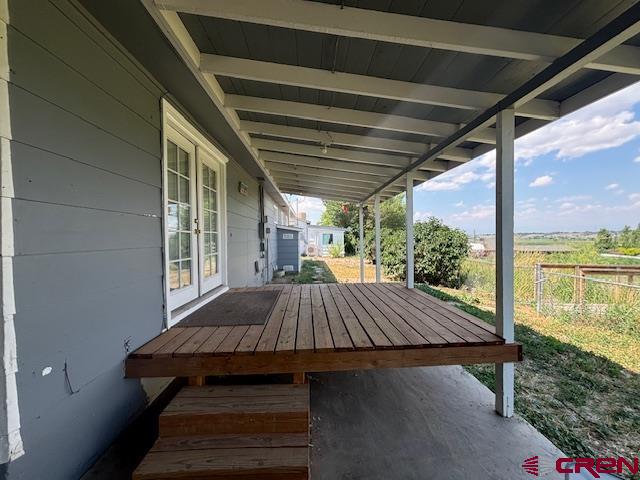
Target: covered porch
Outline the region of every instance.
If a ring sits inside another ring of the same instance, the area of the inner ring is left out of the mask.
[[[275,285],[239,290],[246,291],[279,290],[279,296],[264,325],[206,326],[198,327],[177,325],[153,339],[129,355],[126,364],[127,377],[147,377],[270,374],[461,364],[516,362],[522,359],[521,346],[498,335],[492,326],[460,310],[417,289],[411,289],[399,284],[381,283],[377,284],[347,284]]]

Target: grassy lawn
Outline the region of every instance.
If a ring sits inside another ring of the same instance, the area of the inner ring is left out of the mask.
[[[524,361],[516,365],[516,411],[570,456],[616,456],[636,457],[640,448],[640,341],[636,335],[616,333],[599,328],[592,328],[568,324],[562,320],[538,315],[530,307],[518,306],[516,314],[516,339],[523,344]],[[420,286],[423,290],[444,300],[455,303],[458,307],[490,323],[496,324],[491,300],[457,290]],[[475,365],[464,367],[491,389],[496,388],[493,365]]]
[[[348,257],[330,258],[324,258],[325,263],[335,276],[339,283],[352,283],[360,281],[359,258],[358,256],[346,256]],[[375,281],[375,265],[365,260],[365,282],[371,282]],[[388,280],[383,274],[383,281]]]
[[[300,284],[323,283],[338,283],[335,276],[325,262],[321,260],[317,260],[303,259],[299,274],[288,274],[281,278],[274,278],[272,283],[289,283]]]

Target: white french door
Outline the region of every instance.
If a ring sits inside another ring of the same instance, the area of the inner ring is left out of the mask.
[[[165,128],[165,166],[164,175],[165,185],[166,265],[168,288],[167,304],[170,311],[195,299],[223,283],[222,269],[224,264],[222,248],[223,216],[223,178],[221,164],[209,152],[197,145],[171,125]]]
[[[220,259],[221,247],[221,226],[220,169],[219,163],[212,156],[201,150],[198,159],[199,168],[198,189],[199,215],[198,226],[200,281],[201,295],[222,284],[221,263]]]

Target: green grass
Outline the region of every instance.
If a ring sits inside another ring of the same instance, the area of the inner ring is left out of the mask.
[[[542,333],[535,323],[520,312],[516,317],[515,336],[523,346],[524,361],[516,365],[516,411],[569,456],[637,456],[640,446],[640,375],[635,371],[624,368],[620,363],[576,345],[584,342],[578,329],[563,329],[561,323],[545,322],[546,331]],[[468,292],[443,291],[421,284],[420,289],[445,301],[452,302],[461,309],[491,324],[495,324],[494,313],[481,307],[478,299]],[[464,367],[491,390],[495,391],[495,375],[493,365],[472,365]],[[559,339],[567,336],[567,330],[576,336],[565,341]]]
[[[325,262],[320,260],[303,259],[299,274],[287,276],[288,283],[305,284],[309,284],[317,282],[324,283],[336,283],[337,281],[335,277]]]

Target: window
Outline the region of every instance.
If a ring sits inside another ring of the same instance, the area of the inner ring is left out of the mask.
[[[322,236],[322,244],[325,245],[329,245],[333,244],[333,234],[327,233],[323,233]]]
[[[172,106],[165,102],[163,106],[164,110],[164,170],[163,174],[166,290],[168,313],[183,305],[200,297],[211,290],[225,283],[226,258],[224,252],[226,234],[225,195],[225,170],[226,158],[191,125]]]

